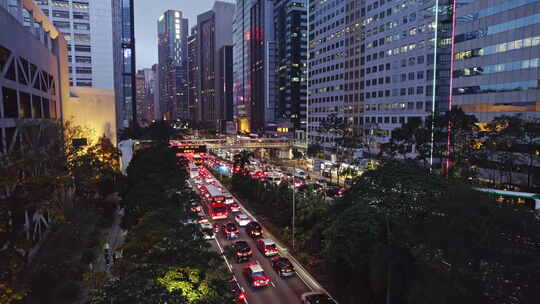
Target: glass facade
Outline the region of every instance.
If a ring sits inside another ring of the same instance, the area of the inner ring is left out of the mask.
[[[453,106],[462,108],[466,112],[473,114],[482,122],[488,122],[497,116],[521,114],[528,118],[535,118],[539,116],[534,107],[540,99],[539,75],[540,69],[540,0],[504,0],[495,2],[490,0],[476,0],[473,5],[462,5],[457,8],[457,21],[455,41],[453,87]]]
[[[188,21],[181,11],[168,10],[158,19],[158,50],[159,80],[159,117],[166,119],[188,118],[188,105],[187,97],[188,93],[187,72],[187,53]]]
[[[115,54],[114,58],[115,90],[117,125],[118,129],[126,128],[132,125],[138,118],[136,99],[136,83],[135,48],[134,27],[133,20],[134,16],[134,12],[133,8],[134,0],[114,0],[113,4],[114,26],[114,49]],[[82,44],[75,44],[75,50],[79,50],[79,52],[88,52],[92,49]],[[80,55],[78,60],[85,60]],[[88,81],[83,79],[82,81]]]

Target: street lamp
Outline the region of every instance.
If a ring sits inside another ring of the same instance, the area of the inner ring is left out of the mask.
[[[293,251],[295,248],[295,203],[295,177],[296,167],[293,161],[293,165],[292,184],[292,192],[293,190],[292,197],[293,208],[292,215],[292,243]]]

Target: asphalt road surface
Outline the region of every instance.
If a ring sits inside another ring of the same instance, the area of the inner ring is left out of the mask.
[[[286,249],[279,244],[263,227],[263,234],[265,238],[271,238],[276,242],[280,255],[289,258],[295,267],[297,274],[288,278],[281,278],[272,267],[270,258],[265,256],[257,249],[255,240],[247,235],[244,228],[238,226],[240,230],[240,236],[235,240],[226,240],[221,231],[216,234],[216,238],[210,241],[215,251],[223,253],[225,246],[231,246],[234,241],[239,240],[244,240],[249,244],[252,250],[253,254],[249,261],[240,264],[236,263],[235,259],[223,256],[229,268],[247,295],[247,300],[249,304],[301,304],[300,296],[304,293],[309,291],[322,289],[309,273],[292,257],[289,254]],[[258,288],[252,288],[243,273],[243,266],[254,263],[259,263],[263,268],[265,273],[270,279],[270,283],[268,287]],[[228,219],[214,221],[215,224],[221,225],[228,221],[236,222],[234,220],[235,213],[230,213]],[[235,199],[242,207],[242,211],[252,219],[254,218],[248,211],[244,209],[241,203],[235,197]],[[194,191],[198,191],[195,183],[192,183]],[[216,179],[216,183],[221,184]]]

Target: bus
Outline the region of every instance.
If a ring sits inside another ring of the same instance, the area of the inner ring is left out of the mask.
[[[206,188],[208,195],[207,199],[208,203],[208,210],[210,215],[214,220],[219,219],[224,219],[228,218],[229,212],[226,203],[226,198],[222,190],[216,186],[212,185],[207,185]]]
[[[193,179],[199,176],[199,168],[193,163],[189,163],[188,165],[188,169],[190,177],[190,179]]]
[[[483,192],[492,194],[496,197],[497,201],[503,202],[507,202],[515,204],[524,204],[534,212],[537,219],[540,219],[540,194],[512,191],[501,190],[497,189],[485,188],[474,188],[475,190]]]
[[[203,166],[203,161],[202,157],[198,154],[194,154],[193,157],[193,161],[195,165],[200,167]]]

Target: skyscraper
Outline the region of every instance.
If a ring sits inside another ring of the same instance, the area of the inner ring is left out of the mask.
[[[275,0],[274,5],[275,37],[276,45],[275,63],[276,75],[276,87],[275,114],[276,120],[291,122],[290,127],[297,129],[305,130],[306,124],[307,76],[307,0]]]
[[[118,128],[125,128],[130,126],[134,121],[138,121],[138,105],[141,101],[136,99],[136,82],[135,77],[136,77],[134,22],[134,0],[113,0],[113,26],[114,48],[115,93],[117,124]]]
[[[70,79],[70,85],[75,86],[114,90],[113,51],[113,37],[112,33],[113,25],[113,0],[90,1],[86,0],[38,0],[37,4],[53,23],[56,28],[61,31],[68,43]]]
[[[136,107],[137,109],[137,113],[139,113],[139,115],[137,118],[139,126],[143,124],[142,118],[140,114],[141,114],[143,108],[143,104],[142,104],[145,98],[145,74],[144,70],[138,70],[136,76],[136,96],[135,100],[137,101]]]
[[[208,124],[219,130],[223,129],[225,124],[225,120],[223,104],[222,100],[226,97],[223,90],[224,84],[220,82],[220,75],[227,72],[222,70],[230,65],[220,65],[220,50],[225,46],[232,45],[232,20],[235,8],[235,4],[220,1],[216,1],[212,9],[202,14],[198,15],[197,20],[196,40],[197,46],[197,58],[196,62],[198,67],[197,80],[197,95],[198,97],[197,120]]]
[[[310,18],[309,49],[309,115],[308,138],[310,143],[317,143],[330,150],[334,148],[332,134],[322,132],[320,127],[330,114],[335,114],[337,119],[345,119],[344,99],[346,94],[345,85],[345,69],[349,67],[350,60],[346,60],[346,43],[345,34],[349,29],[349,25],[345,22],[346,10],[349,5],[347,1],[334,1],[311,1],[309,9]],[[360,58],[352,59],[351,67],[360,70]]]
[[[365,38],[365,58],[364,77],[365,81],[364,126],[370,132],[379,132],[378,143],[386,143],[390,138],[392,130],[412,120],[423,121],[435,111],[446,111],[448,107],[450,76],[451,42],[452,30],[452,13],[450,1],[437,0],[424,2],[408,1],[399,3],[374,1],[366,1],[366,16],[363,22]],[[375,144],[375,152],[379,145]]]
[[[150,68],[143,69],[138,71],[136,81],[137,79],[137,111],[138,115],[137,118],[140,126],[148,126],[154,119],[154,99],[156,76],[154,68],[155,68],[155,64],[154,67]]]
[[[220,65],[218,82],[220,85],[219,89],[222,93],[219,100],[220,108],[222,109],[222,113],[223,121],[228,122],[233,122],[233,89],[232,66],[233,50],[232,45],[224,45],[219,51],[219,67]]]
[[[275,85],[275,79],[276,47],[274,29],[274,9],[273,2],[269,0],[238,0],[233,23],[234,48],[233,53],[233,67],[235,120],[239,131],[246,132],[259,132],[265,130],[267,122],[275,120],[275,100],[276,96]]]
[[[199,70],[198,61],[197,26],[194,26],[191,30],[191,34],[188,38],[188,61],[187,65],[188,73],[188,99],[189,115],[193,120],[198,121],[199,119],[198,104],[199,100],[198,93],[198,84],[199,78],[198,74]]]
[[[540,101],[540,1],[536,0],[510,1],[506,0],[479,0],[471,3],[458,0],[456,25],[453,80],[453,91],[452,106],[460,108],[469,114],[473,114],[482,122],[489,122],[496,116],[522,114],[527,118],[539,118],[538,109]]]
[[[188,19],[184,18],[182,11],[172,10],[168,10],[158,19],[158,52],[159,78],[160,118],[169,120],[179,118],[187,118],[187,112],[188,108],[187,101],[187,73],[186,69],[187,61],[187,47],[188,25]]]

